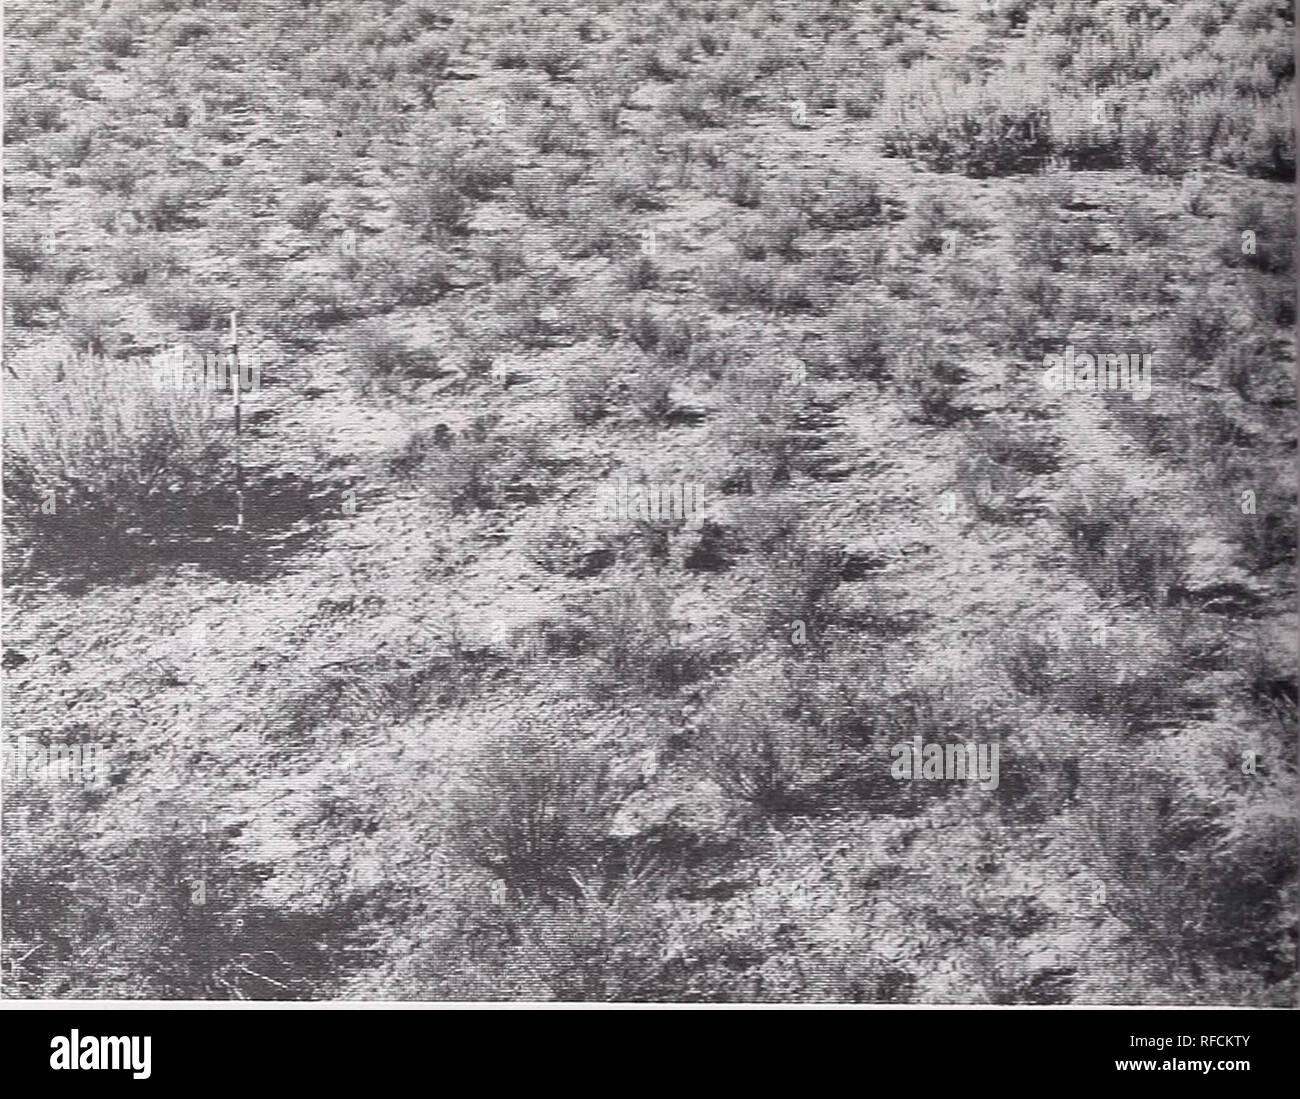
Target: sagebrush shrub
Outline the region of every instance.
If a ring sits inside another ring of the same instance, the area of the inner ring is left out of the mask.
[[[350,376],[358,391],[365,396],[376,391],[382,394],[399,392],[404,384],[412,379],[435,376],[438,372],[438,357],[430,351],[414,348],[384,328],[366,328],[352,335],[348,342],[348,356]]]
[[[788,640],[795,638],[816,648],[824,643],[826,631],[841,614],[837,593],[843,571],[843,557],[838,549],[818,544],[802,533],[795,540],[765,557],[761,574],[750,601],[759,615],[766,635]]]
[[[925,195],[916,205],[914,213],[914,239],[917,250],[927,254],[939,254],[943,249],[947,238],[945,234],[955,224],[956,216],[949,204],[941,198],[931,195]]]
[[[302,348],[312,347],[318,342],[320,329],[343,324],[362,315],[362,308],[350,291],[339,279],[322,276],[280,279],[265,290],[250,296],[245,302],[243,311],[283,343]]]
[[[966,83],[943,74],[933,63],[915,66],[890,84],[882,113],[885,119],[884,144],[885,154],[916,158],[937,172],[957,171],[975,178],[1036,171],[1052,150],[1051,123],[1043,93],[1033,93],[1023,75],[1006,71],[981,83]]]
[[[761,205],[763,197],[763,187],[758,172],[750,165],[741,165],[729,170],[723,183],[723,192],[731,203],[744,208],[756,208]]]
[[[483,251],[483,257],[488,267],[493,282],[502,282],[519,276],[525,273],[528,267],[526,251],[519,239],[507,239],[497,238],[488,242]]]
[[[853,120],[871,119],[877,112],[884,96],[884,74],[876,74],[868,77],[849,81],[840,93],[839,102],[840,108],[846,118]]]
[[[176,325],[184,331],[197,332],[219,329],[228,319],[232,304],[231,299],[220,289],[204,286],[189,278],[156,286],[150,293],[150,306],[154,315],[159,319]]]
[[[20,98],[16,97],[7,102],[4,132],[5,144],[20,143],[37,134],[60,130],[64,125],[61,108],[55,100],[45,95],[29,94]]]
[[[137,46],[137,38],[142,29],[140,17],[134,13],[113,13],[102,22],[99,28],[98,41],[101,48],[113,58],[125,58],[134,54]]]
[[[566,75],[580,66],[581,60],[577,51],[569,44],[557,37],[549,37],[536,45],[529,51],[528,60],[529,66],[544,72],[553,79]]]
[[[88,129],[78,129],[61,135],[56,144],[56,154],[60,165],[65,168],[79,168],[85,165],[91,154],[95,141],[94,131]]]
[[[516,173],[513,182],[513,193],[529,217],[552,219],[562,218],[569,210],[567,191],[573,181],[568,172],[558,168],[546,168],[526,169]]]
[[[514,176],[513,158],[507,149],[493,144],[453,145],[438,148],[423,158],[418,170],[422,177],[442,179],[460,191],[468,198],[476,201],[485,199],[511,182]]]
[[[949,424],[963,415],[957,399],[960,384],[964,379],[964,372],[951,356],[928,340],[920,340],[898,354],[893,374],[894,379],[905,399],[910,417],[925,423]]]
[[[616,395],[613,390],[613,368],[604,361],[585,365],[565,374],[564,387],[570,410],[575,420],[582,424],[591,424],[604,417],[615,403]]]
[[[422,103],[426,106],[435,105],[438,89],[445,79],[451,60],[450,51],[442,44],[435,42],[423,42],[410,45],[401,54],[399,63],[416,89]]]
[[[1151,606],[1160,606],[1179,599],[1188,564],[1183,531],[1141,503],[1115,491],[1101,493],[1085,493],[1064,503],[1058,511],[1058,520],[1069,545],[1087,579],[1102,596],[1133,597]]]
[[[62,288],[56,281],[43,276],[23,281],[6,277],[4,285],[4,302],[14,326],[19,328],[37,326],[46,322],[48,314],[58,309],[62,298]]]
[[[652,423],[664,423],[674,408],[671,396],[672,379],[656,369],[642,369],[630,385],[630,401],[645,421]]]
[[[586,135],[586,128],[570,112],[553,109],[542,109],[534,114],[533,118],[525,127],[525,137],[529,145],[539,153],[545,155],[559,154],[577,157],[588,157],[591,152]]]
[[[522,892],[551,897],[577,893],[572,874],[582,868],[606,838],[617,800],[607,764],[594,750],[563,741],[563,732],[528,719],[487,743],[472,761],[466,786],[455,798],[449,831],[454,846],[468,858]]]
[[[116,327],[121,318],[110,307],[94,302],[81,302],[65,310],[61,325],[64,335],[74,348],[102,356],[113,344]]]
[[[631,590],[625,587],[594,599],[585,610],[590,632],[587,644],[592,655],[614,681],[634,684],[643,690],[670,691],[697,678],[704,671],[702,656],[683,646],[678,639],[679,627],[673,616],[671,593],[658,582],[648,581],[637,585]]]
[[[665,202],[660,192],[660,175],[658,167],[651,160],[638,163],[618,165],[610,170],[605,177],[603,185],[604,191],[613,206],[634,212],[663,209]]]
[[[1180,303],[1172,310],[1166,321],[1171,349],[1171,360],[1192,372],[1218,359],[1235,336],[1233,314],[1227,303],[1208,293],[1202,292],[1191,299]]]
[[[308,997],[332,986],[333,963],[323,959],[317,943],[303,943],[303,925],[297,919],[256,900],[266,870],[236,852],[221,828],[202,832],[181,826],[156,809],[133,809],[121,836],[115,833],[88,850],[84,808],[62,797],[58,806],[42,805],[28,793],[28,811],[43,820],[40,828],[6,819],[5,902],[7,949],[21,949],[30,962],[14,973],[13,987],[30,996],[175,999],[187,996],[264,1000]],[[15,797],[6,795],[6,816]],[[152,914],[146,921],[139,917],[144,907]]]
[[[673,926],[662,899],[653,889],[640,888],[608,897],[568,898],[525,924],[524,943],[518,948],[530,969],[538,974],[551,998],[569,1002],[680,1002],[696,999],[692,989],[706,963],[698,946],[689,959],[673,949]],[[726,980],[721,972],[715,980]]]
[[[658,284],[660,276],[660,267],[653,257],[643,254],[639,254],[624,262],[619,272],[618,281],[627,289],[635,292],[653,288]]]
[[[822,444],[808,422],[808,395],[795,386],[785,385],[780,377],[737,373],[730,379],[729,390],[734,396],[728,409],[716,426],[718,440],[744,462],[758,464],[764,478],[774,485],[790,480],[802,455]]]
[[[547,277],[518,280],[500,286],[494,298],[499,333],[504,340],[528,348],[549,346],[558,336],[570,330],[576,319],[568,298],[564,294],[564,288]]]
[[[137,196],[136,211],[146,225],[155,231],[164,232],[185,227],[190,218],[190,210],[203,199],[210,196],[212,187],[198,180],[183,177],[175,180],[161,180],[148,185]]]
[[[455,514],[498,509],[514,501],[529,504],[539,499],[545,486],[544,448],[538,436],[528,431],[509,435],[499,431],[496,416],[480,416],[458,432],[443,424],[413,433],[399,453],[390,461],[394,471],[410,477],[418,473],[421,484],[427,486],[434,500]]]
[[[1088,857],[1104,873],[1107,907],[1142,933],[1145,950],[1154,954],[1166,980],[1185,997],[1201,983],[1200,968],[1212,957],[1232,968],[1247,966],[1280,976],[1290,969],[1293,952],[1284,929],[1295,917],[1281,912],[1286,894],[1278,887],[1295,876],[1295,846],[1282,838],[1290,830],[1283,802],[1265,792],[1231,803],[1227,812],[1188,791],[1188,784],[1159,760],[1134,760],[1129,752],[1111,750],[1083,760],[1083,801],[1091,844]]]
[[[880,379],[888,374],[898,352],[903,325],[897,309],[886,299],[875,299],[861,304],[841,306],[828,320],[829,353],[835,366],[850,377]]]
[[[127,159],[115,157],[96,161],[85,173],[86,182],[100,194],[113,194],[123,197],[129,197],[134,193],[139,176],[139,169]]]
[[[1040,696],[1062,710],[1086,715],[1125,735],[1141,734],[1180,718],[1187,707],[1182,688],[1186,673],[1173,653],[1155,648],[1127,627],[1109,625],[1100,620],[1090,626],[1070,626],[1045,635],[1020,634],[1000,650],[1001,661],[1014,688],[1027,694]]]
[[[138,238],[125,241],[115,249],[114,256],[115,271],[120,281],[127,285],[142,286],[151,279],[167,279],[178,269],[179,261],[174,251],[160,242],[146,238]]]
[[[1045,267],[1053,271],[1060,271],[1086,261],[1096,245],[1097,231],[1095,223],[1086,217],[1076,216],[1064,209],[1073,201],[1073,191],[1066,182],[1050,179],[1032,184],[1017,196],[1015,212],[1012,219],[1012,229],[1018,252],[1029,265]]]
[[[53,239],[46,236],[41,226],[34,222],[10,220],[5,226],[4,245],[4,264],[25,275],[35,274],[47,261],[53,250]]]
[[[523,69],[528,67],[529,59],[529,51],[525,41],[517,37],[511,37],[501,42],[494,55],[494,65],[499,68],[506,69]]]
[[[709,83],[701,78],[697,78],[674,86],[669,93],[663,108],[670,118],[674,116],[682,122],[696,128],[715,128],[725,124],[727,113],[717,100]]]
[[[1296,497],[1294,492],[1275,485],[1264,485],[1255,492],[1253,512],[1247,513],[1238,505],[1234,510],[1236,519],[1238,544],[1249,567],[1255,571],[1263,571],[1288,562],[1294,562],[1297,545]]]
[[[79,354],[61,364],[62,380],[56,381],[55,370],[27,369],[22,380],[7,383],[4,446],[6,511],[16,549],[49,546],[90,556],[101,543],[133,534],[156,538],[170,526],[180,530],[188,503],[220,489],[228,481],[231,432],[228,410],[217,395],[197,388],[154,386],[139,365]]]
[[[882,222],[886,216],[886,203],[878,180],[865,173],[828,174],[820,183],[816,199],[811,203],[808,214],[811,224],[815,227],[837,230],[861,229]]]
[[[386,312],[398,306],[427,305],[439,299],[452,288],[454,280],[454,265],[450,255],[434,247],[394,247],[368,248],[361,263],[358,280],[367,300],[368,308],[376,312]]]
[[[824,285],[816,282],[816,275],[811,267],[789,266],[777,259],[746,261],[738,257],[718,260],[705,267],[702,278],[706,294],[721,308],[751,307],[781,313],[811,312],[823,308],[832,295]]]
[[[1220,259],[1227,267],[1246,266],[1268,274],[1288,274],[1295,266],[1296,226],[1292,210],[1288,207],[1267,208],[1261,199],[1244,199],[1237,204],[1231,215],[1226,236],[1219,250]]]
[[[813,702],[816,686],[810,666],[764,659],[736,673],[709,700],[698,719],[702,755],[709,775],[725,793],[770,812],[801,807],[839,769],[843,760],[834,731],[823,724]]]
[[[956,473],[959,489],[972,505],[980,518],[1000,523],[1017,516],[1017,498],[1030,484],[1034,476],[1053,472],[1059,468],[1059,440],[1027,426],[1004,421],[982,423],[967,433],[967,450],[958,460]]]
[[[426,240],[435,240],[444,235],[457,235],[466,232],[472,211],[470,201],[449,182],[438,177],[413,184],[396,197],[395,206],[398,217],[411,226]]]
[[[584,74],[581,87],[582,93],[598,123],[610,132],[617,132],[622,113],[627,107],[636,89],[637,81],[633,75],[623,71],[618,65],[608,64]]]
[[[787,261],[797,260],[800,256],[799,239],[807,227],[804,217],[798,213],[787,212],[762,217],[743,224],[736,240],[737,251],[747,260],[762,260],[770,257]]]
[[[299,230],[305,231],[315,228],[321,217],[329,207],[329,200],[321,195],[305,195],[291,204],[285,216],[290,225]]]

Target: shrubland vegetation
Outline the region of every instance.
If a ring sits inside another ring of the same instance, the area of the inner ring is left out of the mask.
[[[5,303],[6,737],[104,744],[110,774],[95,788],[5,781],[4,980],[7,995],[1289,1004],[1296,995],[1293,9],[1265,0],[970,4],[767,0],[444,7],[415,0],[142,0],[128,10],[57,0],[7,9]],[[139,386],[142,357],[175,342],[221,349],[232,311],[265,369],[239,438],[246,525],[237,530],[230,395]],[[1048,393],[1039,383],[1045,353],[1155,351],[1152,397]],[[998,787],[892,779],[890,747],[912,741],[1000,744]],[[701,487],[702,516],[597,519],[596,496],[617,479]]]

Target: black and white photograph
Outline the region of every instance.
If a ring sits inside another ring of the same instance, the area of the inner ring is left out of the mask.
[[[276,1005],[842,1005],[1035,1009],[1076,1008],[1296,1008],[1298,995],[1295,7],[1262,0],[5,0],[3,65],[3,776],[0,992],[6,1002]],[[147,1078],[149,1051],[90,1021],[34,1052],[54,1071],[112,1068]],[[1241,1074],[1255,1048],[1170,1048],[1138,1020],[1118,1057],[1196,1059],[1176,1071]]]

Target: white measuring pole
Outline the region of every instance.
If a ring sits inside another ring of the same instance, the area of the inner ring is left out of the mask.
[[[232,386],[235,435],[234,450],[237,515],[237,530],[242,531],[244,524],[244,500],[241,455],[241,376],[238,351],[237,311],[232,311],[230,317],[230,329],[231,361],[229,374]]]

